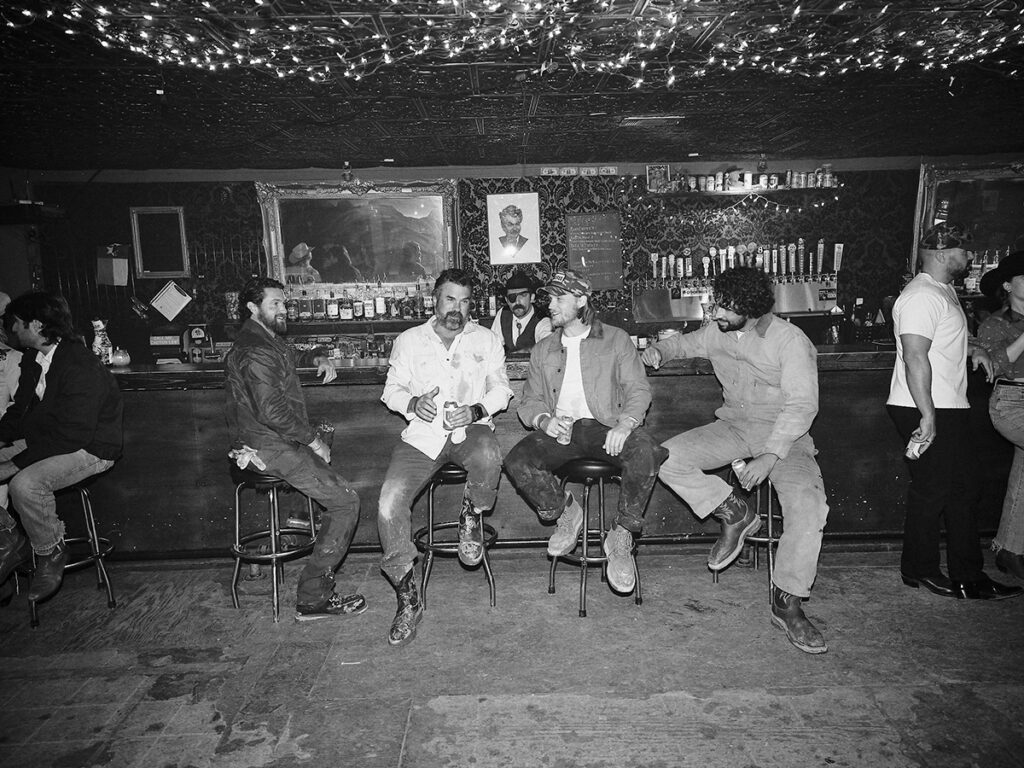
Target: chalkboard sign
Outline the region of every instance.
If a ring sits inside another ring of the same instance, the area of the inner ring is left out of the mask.
[[[594,214],[566,214],[567,251],[569,267],[590,277],[594,290],[622,289],[623,285],[623,263],[619,213],[614,211]]]
[[[136,272],[138,278],[189,277],[189,267],[185,239],[183,207],[134,207],[130,209],[132,226]]]

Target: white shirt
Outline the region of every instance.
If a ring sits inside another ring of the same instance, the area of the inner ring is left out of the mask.
[[[532,305],[530,310],[522,319],[518,318],[505,307],[499,309],[491,325],[491,329],[503,344],[504,343],[501,326],[503,311],[512,314],[511,330],[512,344],[515,345],[521,333],[527,326],[535,313],[535,309]],[[550,318],[544,317],[539,319],[534,331],[534,344],[553,333]]]
[[[566,353],[566,363],[562,386],[556,406],[556,416],[569,415],[575,420],[594,418],[586,402],[586,396],[583,385],[580,360],[580,350],[581,342],[590,335],[591,327],[587,326],[585,332],[576,336],[568,336],[563,332],[561,340]]]
[[[20,362],[23,354],[0,343],[0,417],[4,414],[16,393],[20,376]]]
[[[35,391],[37,397],[42,400],[46,387],[46,376],[52,362],[53,355],[57,348],[58,344],[54,344],[48,353],[37,350],[36,361],[41,367],[41,373]]]
[[[901,334],[915,334],[932,340],[927,356],[932,370],[931,395],[935,408],[958,409],[968,408],[966,366],[968,339],[966,318],[952,285],[940,283],[926,273],[920,272],[902,291],[893,308],[893,319],[897,354],[887,404],[905,407],[917,407],[909,388]]]
[[[459,442],[459,430],[449,432],[443,428],[443,403],[451,400],[461,405],[481,404],[489,415],[481,422],[492,426],[491,417],[505,409],[513,394],[506,374],[504,349],[500,340],[487,329],[475,323],[468,323],[447,349],[435,330],[436,316],[421,325],[406,330],[395,339],[382,400],[392,410],[403,415],[410,422],[402,434],[403,440],[433,459],[439,455],[450,434],[455,442]],[[411,398],[432,390],[436,385],[440,389],[434,400],[438,413],[430,423],[407,411]]]

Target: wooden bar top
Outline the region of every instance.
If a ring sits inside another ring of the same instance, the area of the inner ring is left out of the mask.
[[[224,376],[223,363],[216,362],[199,364],[171,364],[163,365],[145,364],[111,368],[123,391],[197,390],[222,388]],[[818,347],[818,371],[891,370],[895,360],[894,345],[857,344],[853,345],[831,345]],[[339,366],[337,380],[326,386],[347,386],[373,384],[383,385],[387,372],[387,364]],[[658,370],[648,370],[648,375],[653,377],[672,376],[711,375],[712,371],[709,361],[695,358],[671,361]],[[510,357],[506,363],[510,380],[525,380],[529,361],[528,355],[518,354]],[[299,375],[303,385],[312,385],[320,383],[314,368],[299,368]]]

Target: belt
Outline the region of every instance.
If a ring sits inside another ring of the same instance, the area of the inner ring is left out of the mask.
[[[1018,381],[1003,379],[999,379],[994,383],[998,386],[1024,387],[1024,381]]]

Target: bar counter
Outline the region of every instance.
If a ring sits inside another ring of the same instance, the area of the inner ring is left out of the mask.
[[[125,399],[125,456],[92,486],[101,534],[113,539],[120,557],[172,557],[226,554],[232,537],[233,488],[229,478],[226,454],[230,442],[223,409],[223,370],[220,364],[113,368]],[[820,411],[812,430],[831,508],[827,535],[883,539],[900,532],[907,479],[900,441],[884,407],[895,354],[892,346],[819,346]],[[328,386],[319,382],[313,369],[300,369],[311,420],[327,419],[336,425],[333,460],[357,490],[363,503],[355,543],[365,547],[377,547],[376,511],[381,482],[405,421],[379,402],[387,366],[339,367],[337,379]],[[721,400],[720,389],[706,360],[680,360],[649,372],[654,396],[646,425],[659,441],[710,421]],[[985,435],[979,453],[988,474],[982,499],[982,529],[993,529],[997,523],[1011,450],[991,428],[985,409],[988,386],[972,377],[972,408]],[[717,523],[698,521],[682,501],[658,483],[648,509],[644,538],[651,542],[676,541],[717,534]],[[504,544],[537,542],[551,534],[503,476],[496,507],[489,519]],[[506,453],[524,434],[512,400],[509,410],[495,417],[496,435]],[[243,528],[266,528],[266,501],[244,493]],[[457,513],[461,488],[443,487],[437,491],[439,515]],[[520,356],[506,362],[515,395],[521,395],[529,359]],[[281,507],[287,511],[302,508],[298,496],[285,496]],[[422,499],[414,514],[414,527],[426,516]],[[77,516],[69,507],[66,516],[70,527]],[[618,491],[611,490],[608,501],[614,506]]]

